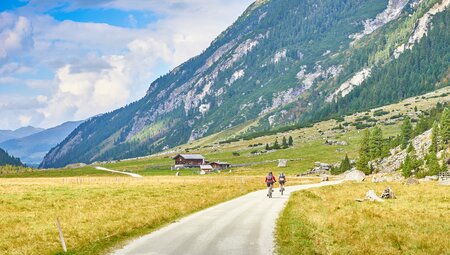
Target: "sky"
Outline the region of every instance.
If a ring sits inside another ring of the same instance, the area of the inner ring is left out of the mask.
[[[203,51],[213,39],[234,22],[254,0],[0,0],[0,129],[15,129],[26,126],[49,128],[71,120],[83,120],[95,115],[114,110],[143,97],[151,82],[180,64]]]

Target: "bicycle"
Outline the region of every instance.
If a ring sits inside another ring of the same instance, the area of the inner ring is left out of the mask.
[[[273,184],[270,184],[269,189],[268,187],[268,192],[267,196],[270,198],[272,198],[273,188]]]
[[[281,184],[280,182],[280,192],[282,196],[284,192],[285,191],[284,184]]]

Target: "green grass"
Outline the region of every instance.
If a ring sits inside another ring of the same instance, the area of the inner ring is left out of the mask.
[[[31,172],[21,173],[15,173],[0,175],[0,178],[31,178],[54,177],[76,177],[78,176],[83,177],[87,177],[92,176],[90,177],[103,176],[123,176],[120,174],[113,173],[102,171],[96,170],[95,168],[90,166],[78,168],[49,169],[43,170],[35,169]]]

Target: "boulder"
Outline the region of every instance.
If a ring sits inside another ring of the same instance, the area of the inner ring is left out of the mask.
[[[361,171],[354,169],[351,170],[345,173],[344,178],[345,181],[350,181],[363,182],[366,177],[366,175]]]
[[[374,190],[369,190],[366,194],[366,195],[365,199],[368,200],[372,201],[383,202],[383,201],[380,197],[379,198],[376,194]]]
[[[382,199],[396,199],[396,196],[392,189],[389,187],[387,187],[383,192],[381,196]]]
[[[405,184],[408,185],[412,185],[419,184],[419,182],[416,178],[412,177],[408,177],[410,178],[406,179]]]

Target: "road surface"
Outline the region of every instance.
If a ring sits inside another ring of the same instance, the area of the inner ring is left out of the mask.
[[[203,254],[207,255],[238,254],[273,254],[274,248],[274,236],[275,222],[286,203],[291,192],[305,189],[340,184],[340,180],[320,183],[287,187],[284,196],[280,195],[278,188],[274,189],[273,198],[268,198],[265,191],[257,191],[193,214],[152,233],[133,241],[119,250],[115,251],[112,255],[123,255],[127,254],[138,255],[174,255]]]
[[[105,171],[109,172],[122,174],[131,176],[132,177],[138,178],[142,178],[142,176],[138,174],[126,172],[114,170],[96,166],[95,169],[103,171]]]

